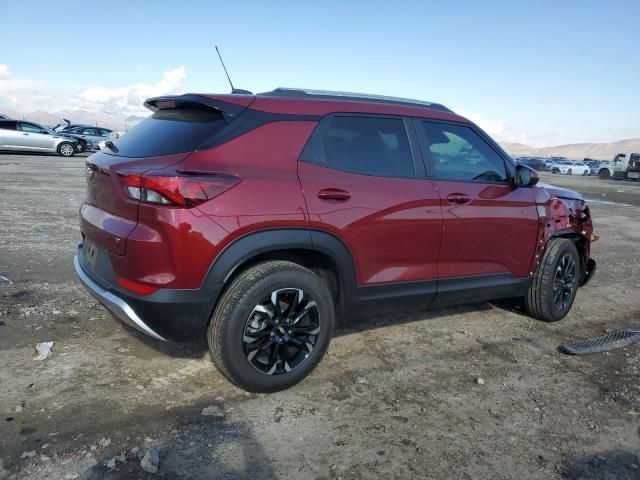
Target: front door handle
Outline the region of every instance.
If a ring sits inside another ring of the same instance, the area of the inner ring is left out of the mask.
[[[446,197],[447,201],[451,204],[456,205],[463,205],[468,203],[471,202],[471,199],[468,195],[464,194],[456,193],[452,193]]]
[[[22,133],[23,136],[29,136],[29,133]]]
[[[341,189],[331,188],[326,188],[328,189],[323,189],[318,192],[317,195],[320,199],[325,200],[345,201],[351,198],[351,194],[347,191]]]

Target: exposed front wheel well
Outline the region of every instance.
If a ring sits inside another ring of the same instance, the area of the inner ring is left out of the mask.
[[[586,278],[585,276],[588,271],[587,266],[589,259],[590,252],[589,251],[589,244],[586,238],[576,233],[572,232],[567,232],[555,235],[551,238],[564,238],[572,241],[574,244],[578,252],[580,260],[581,272],[582,277],[580,282],[580,286],[585,283]]]

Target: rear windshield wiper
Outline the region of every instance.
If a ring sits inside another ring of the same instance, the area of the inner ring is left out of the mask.
[[[115,145],[111,140],[107,140],[104,145],[115,153],[118,153],[118,149]]]

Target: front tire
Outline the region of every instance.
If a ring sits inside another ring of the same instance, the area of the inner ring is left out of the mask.
[[[552,238],[547,245],[541,262],[525,297],[525,307],[530,316],[548,322],[558,321],[565,317],[572,307],[581,277],[579,255],[574,243],[570,240],[562,238]]]
[[[568,175],[572,175],[572,169],[568,169],[567,173]]]
[[[207,333],[208,344],[214,363],[225,376],[239,387],[251,392],[267,393],[289,388],[304,379],[317,365],[323,357],[332,338],[335,322],[335,311],[332,297],[324,281],[310,270],[288,261],[270,261],[252,266],[236,277],[221,297],[214,311]]]
[[[70,157],[74,155],[75,153],[75,148],[73,144],[68,142],[62,142],[58,147],[58,153],[62,156],[66,157]]]
[[[583,176],[587,176],[589,175],[589,171],[588,170],[584,170],[583,172]]]
[[[611,175],[608,169],[601,169],[598,173],[599,178],[602,179],[609,179]]]

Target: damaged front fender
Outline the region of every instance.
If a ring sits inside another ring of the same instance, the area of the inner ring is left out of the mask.
[[[539,237],[531,269],[532,274],[537,271],[548,243],[551,238],[559,237],[571,239],[575,244],[580,256],[582,275],[580,281],[580,286],[586,284],[592,277],[596,268],[596,263],[590,256],[590,248],[593,235],[593,226],[590,211],[581,195],[573,192],[552,188],[542,188],[537,198],[539,222]]]

